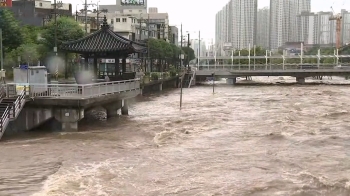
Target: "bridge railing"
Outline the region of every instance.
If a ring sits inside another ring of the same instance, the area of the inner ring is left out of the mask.
[[[8,86],[12,85],[16,85],[16,88],[19,89],[26,85],[27,91],[27,95],[31,97],[51,97],[74,98],[88,98],[97,97],[105,95],[125,92],[139,90],[140,88],[140,79],[133,79],[131,80],[125,80],[121,81],[107,82],[88,84],[21,84],[23,85],[15,84],[8,84]]]
[[[303,67],[304,66],[312,66],[316,69],[334,69],[335,67],[334,63],[326,64],[319,64],[321,65],[307,63],[301,64],[303,65],[303,66],[299,66],[300,64],[288,63],[284,64],[250,64],[252,65],[246,64],[236,64],[230,65],[232,64],[216,65],[200,65],[198,69],[199,70],[288,70],[303,69]],[[342,66],[350,66],[350,64],[348,63],[343,63]]]

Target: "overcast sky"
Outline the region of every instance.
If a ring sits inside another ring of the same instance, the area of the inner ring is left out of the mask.
[[[230,0],[148,0],[148,7],[158,7],[158,12],[165,12],[169,13],[170,24],[178,26],[180,28],[181,22],[183,25],[183,32],[190,31],[192,37],[198,37],[197,33],[200,29],[201,33],[201,37],[209,40],[215,37],[215,14]],[[345,9],[350,10],[350,0],[312,0],[312,12],[325,11],[331,11],[330,7],[333,6],[335,12],[340,12],[341,9]],[[259,8],[269,6],[269,0],[258,0]],[[73,9],[75,9],[76,4],[83,4],[83,0],[74,0],[74,2],[67,0],[62,1],[68,3],[73,3]],[[100,0],[99,4],[115,4],[116,0]],[[97,3],[97,0],[93,0],[92,3]],[[92,0],[88,0],[89,4]]]

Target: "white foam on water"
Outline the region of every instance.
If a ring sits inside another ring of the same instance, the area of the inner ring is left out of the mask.
[[[114,191],[109,189],[114,187],[109,184],[111,179],[120,177],[120,171],[112,171],[113,165],[117,164],[107,159],[106,161],[98,163],[93,163],[77,165],[70,168],[64,167],[60,168],[56,173],[48,177],[48,178],[44,183],[41,191],[33,194],[32,196],[57,196],[68,195],[85,196],[89,195],[104,196],[108,196]],[[133,168],[128,168],[125,170],[129,170]]]

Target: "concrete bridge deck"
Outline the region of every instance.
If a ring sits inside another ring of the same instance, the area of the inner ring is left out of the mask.
[[[74,131],[78,130],[78,123],[84,116],[85,110],[97,106],[101,106],[106,109],[108,118],[117,115],[120,109],[122,115],[128,115],[128,99],[135,97],[141,93],[139,78],[131,80],[86,84],[16,84],[12,83],[6,85],[6,96],[15,98],[17,101],[19,96],[23,101],[19,103],[26,103],[21,105],[17,104],[13,105],[9,105],[7,110],[12,111],[11,107],[16,109],[10,114],[19,118],[12,118],[12,123],[8,126],[13,130],[28,130],[37,126],[52,118],[54,118],[61,123],[63,131]],[[0,138],[5,131],[9,120],[5,120],[9,115],[3,115],[0,121],[1,133]]]
[[[296,77],[297,82],[304,83],[306,77],[325,76],[350,76],[350,67],[340,67],[333,64],[310,64],[299,66],[299,69],[297,64],[287,64],[253,65],[248,65],[202,65],[197,68],[196,73],[197,81],[201,81],[203,78],[212,76],[213,73],[216,77],[230,78],[234,79],[238,77],[257,76],[287,76]]]

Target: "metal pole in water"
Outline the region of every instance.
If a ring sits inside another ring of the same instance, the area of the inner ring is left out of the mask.
[[[213,85],[213,95],[215,92],[215,87],[214,89],[215,85],[215,73],[212,73]]]
[[[183,75],[181,75],[180,86],[180,111],[182,108],[182,101],[183,87],[182,82],[183,84]]]

